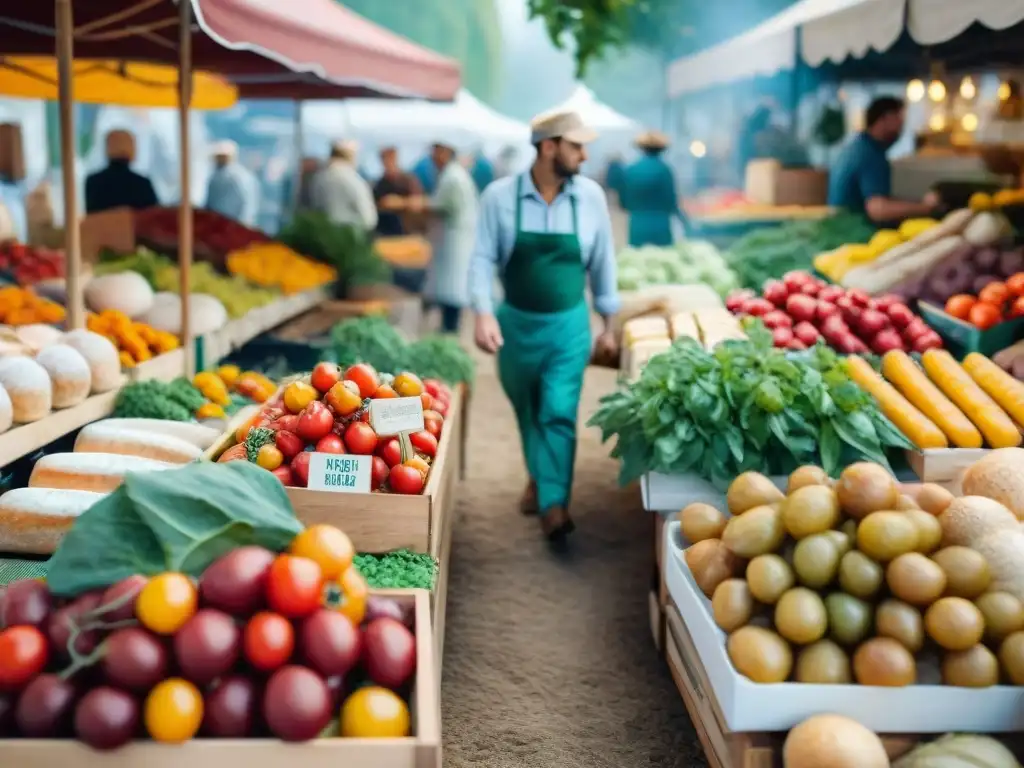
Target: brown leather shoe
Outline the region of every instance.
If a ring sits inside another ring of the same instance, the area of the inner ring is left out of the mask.
[[[528,484],[525,490],[520,503],[520,511],[525,516],[534,516],[538,514],[539,510],[536,482],[531,480]]]
[[[540,517],[540,524],[542,532],[549,541],[560,541],[575,530],[575,524],[566,509],[560,505],[548,509],[545,514]]]

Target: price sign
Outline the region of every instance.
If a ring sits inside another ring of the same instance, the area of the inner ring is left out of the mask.
[[[406,397],[404,398],[376,399],[370,401],[369,410],[370,423],[376,433],[380,436],[393,436],[403,433],[416,432],[424,429],[423,405],[420,397]]]
[[[313,452],[310,457],[308,489],[346,493],[369,493],[371,489],[372,456],[359,455],[343,455]]]

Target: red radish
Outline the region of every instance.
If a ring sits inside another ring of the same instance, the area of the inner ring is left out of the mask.
[[[944,346],[942,340],[938,333],[930,329],[917,337],[913,343],[913,351],[922,353],[930,349],[940,349]]]
[[[839,314],[826,318],[821,325],[821,332],[830,343],[835,344],[836,340],[846,334],[850,333],[849,327]]]
[[[773,342],[775,347],[785,348],[794,338],[793,331],[788,327],[781,327],[781,326],[774,329],[773,334]]]
[[[862,354],[868,351],[866,345],[859,339],[851,333],[839,338],[836,344],[837,348],[842,352],[846,354]]]
[[[786,310],[791,317],[797,322],[809,322],[813,320],[815,316],[817,303],[814,298],[801,294],[794,294],[787,299],[786,306]]]
[[[931,331],[923,319],[919,317],[914,317],[912,321],[908,324],[904,330],[905,336],[911,340],[915,341],[921,336]]]
[[[893,305],[904,303],[901,297],[894,294],[886,294],[882,296],[874,299],[874,307],[884,312],[888,312]]]
[[[839,317],[839,310],[836,305],[828,301],[820,300],[819,298],[816,309],[816,317],[819,322],[823,323],[831,317]]]
[[[914,320],[914,314],[907,306],[901,303],[892,303],[887,310],[888,315],[894,326],[901,329],[905,329]]]
[[[890,329],[885,329],[876,334],[871,343],[871,347],[874,352],[880,355],[892,350],[904,350],[904,344],[897,331]]]
[[[802,286],[800,292],[806,295],[813,296],[817,296],[821,288],[820,284],[816,282],[808,282]]]
[[[805,285],[813,280],[812,276],[807,272],[799,270],[795,270],[786,273],[783,277],[783,281],[787,288],[792,292],[799,291]]]
[[[807,348],[805,344],[798,339],[794,338],[787,344],[786,348],[790,350],[804,350]]]
[[[862,313],[858,321],[857,326],[863,336],[869,338],[874,338],[881,331],[885,329],[889,326],[889,318],[880,311],[872,309],[865,309]]]
[[[767,328],[772,329],[783,327],[788,328],[793,325],[792,318],[784,312],[779,310],[775,310],[764,315],[762,319]]]
[[[740,310],[743,314],[754,316],[762,316],[776,309],[770,302],[762,298],[751,298],[742,303]]]
[[[755,292],[749,289],[743,289],[734,291],[725,299],[726,308],[732,312],[738,312],[745,301],[756,297]],[[436,392],[430,392],[429,387],[427,391],[433,396],[436,396]]]
[[[852,289],[847,294],[854,303],[855,304],[862,307],[867,307],[871,301],[871,297],[864,291],[857,289]]]
[[[778,307],[784,306],[789,294],[789,291],[783,282],[776,280],[770,280],[765,282],[762,291],[763,297]]]
[[[817,342],[820,337],[818,330],[814,326],[807,322],[801,322],[794,327],[793,331],[795,337],[804,344],[808,346],[812,346]]]
[[[818,293],[818,299],[822,301],[826,301],[834,303],[841,297],[845,295],[845,291],[841,287],[833,285],[827,285]]]

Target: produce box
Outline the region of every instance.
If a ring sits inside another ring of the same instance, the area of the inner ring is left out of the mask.
[[[961,476],[965,470],[988,454],[990,449],[945,448],[907,452],[907,463],[921,482],[939,484],[945,486],[955,495],[959,495]]]
[[[1010,346],[1016,341],[1024,338],[1024,317],[1003,322],[987,330],[982,330],[971,324],[948,315],[943,309],[935,305],[922,301],[919,304],[919,311],[928,324],[939,333],[951,353],[960,358],[972,352],[977,352],[990,357],[997,352]]]
[[[666,515],[674,514],[690,504],[699,502],[721,507],[725,505],[725,492],[719,490],[710,482],[695,474],[677,475],[669,475],[650,471],[641,478],[641,490],[644,509]],[[788,476],[778,476],[769,479],[783,492],[788,484]]]
[[[846,716],[879,733],[943,733],[949,731],[983,733],[1019,732],[1024,726],[1023,690],[1019,687],[997,686],[982,689],[947,686],[917,685],[888,689],[875,686],[806,684],[798,683],[758,684],[739,674],[730,661],[726,649],[726,636],[713,621],[710,602],[698,588],[684,560],[678,523],[671,523],[666,531],[663,560],[668,593],[685,625],[707,677],[709,698],[716,700],[725,727],[734,732],[787,731],[814,714],[831,713]]]
[[[222,768],[231,762],[264,768],[289,768],[299,763],[306,768],[435,768],[441,765],[439,674],[435,664],[428,595],[423,589],[388,593],[415,608],[416,662],[415,680],[411,696],[413,736],[404,738],[325,738],[302,743],[291,743],[267,739],[196,739],[180,745],[139,742],[108,752],[94,750],[75,740],[0,739],[0,748],[9,764],[21,768],[49,768],[60,765],[89,768],[179,768],[186,765],[192,768]]]

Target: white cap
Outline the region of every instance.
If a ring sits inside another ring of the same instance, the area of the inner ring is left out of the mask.
[[[531,143],[536,144],[543,140],[552,139],[564,139],[570,142],[580,144],[588,144],[597,138],[597,132],[586,126],[582,118],[577,112],[551,112],[534,117],[530,124],[531,132]]]
[[[234,141],[228,140],[224,140],[214,143],[211,149],[211,155],[214,157],[228,157],[233,158],[237,156],[238,150],[238,146]]]

